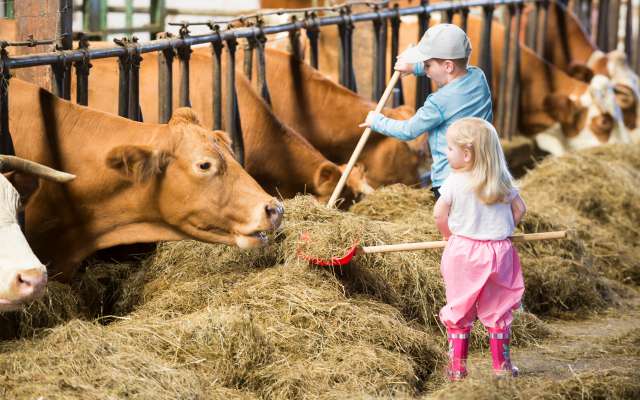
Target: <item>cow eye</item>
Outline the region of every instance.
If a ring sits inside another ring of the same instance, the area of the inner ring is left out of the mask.
[[[199,167],[201,170],[206,171],[210,169],[211,167],[211,163],[207,161],[208,162],[205,162],[199,163]]]

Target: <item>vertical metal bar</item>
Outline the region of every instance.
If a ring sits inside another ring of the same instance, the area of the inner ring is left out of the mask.
[[[540,4],[539,16],[539,20],[540,25],[538,28],[538,36],[536,40],[537,47],[535,48],[536,52],[541,58],[545,59],[549,59],[547,52],[548,50],[546,43],[546,35],[548,24],[548,16],[549,0],[543,0]]]
[[[15,150],[9,128],[9,84],[11,76],[9,71],[7,62],[9,57],[4,47],[0,51],[1,68],[0,69],[0,154],[9,155],[15,155]]]
[[[300,47],[300,30],[296,29],[289,32],[289,38],[290,42],[291,52],[295,59],[303,61],[304,56]],[[297,22],[297,18],[294,14],[291,17],[291,23],[295,24]]]
[[[529,14],[527,21],[527,27],[525,44],[530,48],[534,50],[534,52],[537,47],[537,42],[539,21],[539,17],[541,5],[539,2],[536,2],[534,8]]]
[[[506,6],[506,16],[504,38],[503,42],[502,63],[500,70],[500,74],[498,95],[497,116],[496,126],[501,137],[504,137],[507,126],[505,112],[507,106],[506,101],[507,90],[506,86],[509,69],[511,37],[511,29],[513,12],[513,8],[510,4]]]
[[[213,130],[222,130],[222,52],[223,44],[221,40],[211,43],[213,59],[212,67],[213,97],[213,102],[212,106],[213,110]],[[218,27],[216,27],[215,32],[219,34]]]
[[[461,9],[461,16],[462,20],[461,29],[467,32],[468,24],[468,22],[469,8],[465,8],[467,7]]]
[[[317,16],[315,12],[310,13],[306,14],[307,25],[306,32],[309,42],[310,46],[310,63],[313,68],[318,69],[318,39],[320,31],[316,20]]]
[[[7,0],[6,4],[5,13],[6,18],[10,19],[14,19],[15,15],[14,14],[14,0]]]
[[[55,64],[51,66],[54,74],[53,87],[53,91],[55,95],[66,100],[70,100],[70,62],[67,61],[66,54],[64,50],[60,50],[58,54],[59,54],[59,61]]]
[[[392,66],[390,74],[393,74],[393,65],[396,61],[399,53],[399,33],[401,21],[399,11],[399,6],[397,3],[394,6],[395,15],[391,20],[392,33],[391,38],[391,60]],[[404,104],[404,99],[402,83],[400,79],[399,79],[394,87],[393,92],[392,103],[393,107],[397,107]]]
[[[352,32],[354,27],[350,15],[350,7],[346,6],[340,9],[340,13],[342,17],[342,22],[338,26],[340,35],[341,49],[339,66],[340,64],[340,83],[344,86],[357,93],[357,88],[353,66],[352,37]]]
[[[421,76],[418,76],[416,80],[415,106],[416,110],[422,107],[427,97],[431,92],[431,83],[429,78],[425,75]],[[428,12],[427,13],[428,0],[421,0],[420,3],[423,8],[423,12],[419,14],[418,18],[419,30],[417,39],[420,40],[428,28],[430,16]]]
[[[449,9],[449,10],[444,11],[444,21],[449,24],[453,23],[454,11],[453,9]]]
[[[385,86],[386,72],[386,54],[387,20],[383,18],[378,13],[378,18],[373,20],[375,46],[373,63],[374,65],[372,80],[373,80],[372,100],[376,101],[381,97],[386,85]],[[375,11],[379,11],[376,5]]]
[[[265,35],[261,31],[260,35],[256,38],[257,60],[257,87],[260,94],[267,104],[272,105],[271,100],[266,79],[266,67],[265,46],[267,39]]]
[[[609,29],[608,22],[609,0],[599,0],[598,12],[597,33],[597,45],[599,49],[605,52],[609,52],[608,43]]]
[[[244,74],[250,82],[252,78],[253,54],[255,45],[255,38],[245,38],[245,44],[243,48],[244,54]]]
[[[631,0],[627,0],[625,4],[626,15],[625,18],[625,32],[624,43],[625,53],[629,64],[633,67],[633,38],[633,25],[632,27],[633,19],[633,9]]]
[[[489,87],[492,88],[492,67],[491,44],[492,17],[494,8],[492,6],[483,6],[483,31],[481,39],[480,66],[486,77]]]
[[[187,47],[181,47],[177,49],[180,67],[180,75],[179,98],[179,107],[191,107],[190,100],[190,64],[189,66],[190,55],[192,51],[188,45]]]
[[[620,0],[609,0],[610,4],[608,15],[608,33],[607,37],[608,49],[610,51],[617,49],[618,39],[618,34],[620,11],[621,4]]]
[[[633,38],[633,64],[632,68],[637,72],[635,73],[640,73],[640,24],[633,26],[634,33]],[[634,5],[632,1],[632,9],[633,11],[632,18],[637,18],[637,21],[640,22],[640,5]]]
[[[170,120],[172,115],[173,83],[173,59],[175,55],[174,48],[158,51],[158,90],[159,96],[158,109],[159,123],[166,123]]]
[[[126,53],[119,57],[119,91],[118,95],[119,99],[118,114],[123,117],[128,117],[128,113],[129,107],[128,108],[129,92],[129,78],[130,66],[129,55],[130,54]]]
[[[594,32],[592,21],[593,4],[592,0],[583,0],[584,6],[584,15],[585,21],[586,23],[584,25],[588,33],[591,35],[591,36],[593,40],[593,30]]]
[[[142,122],[142,118],[139,101],[139,77],[140,63],[142,60],[140,47],[137,43],[137,37],[132,37],[133,41],[129,44],[130,60],[129,85],[128,113],[128,117],[133,120]]]
[[[82,34],[77,47],[82,50],[85,55],[82,61],[75,62],[76,76],[76,102],[81,105],[88,106],[88,97],[89,71],[92,66],[90,62],[90,55],[88,51],[88,39]]]
[[[235,37],[226,40],[229,59],[227,71],[227,85],[226,108],[226,131],[231,135],[232,141],[232,147],[237,161],[244,166],[244,147],[239,117],[237,97],[235,86],[235,54],[237,43]]]
[[[509,64],[509,69],[508,74],[509,80],[506,101],[507,108],[506,126],[507,139],[511,140],[513,134],[516,130],[518,126],[518,119],[520,103],[520,66],[521,62],[520,55],[520,40],[519,42],[522,11],[525,4],[521,3],[515,5],[515,14],[514,33],[511,40],[511,60]]]

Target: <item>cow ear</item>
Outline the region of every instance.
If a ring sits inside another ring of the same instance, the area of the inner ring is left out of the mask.
[[[25,173],[15,171],[4,174],[4,175],[16,189],[20,196],[21,207],[25,207],[29,200],[39,187],[39,179],[36,175]]]
[[[594,75],[593,70],[584,64],[576,63],[572,63],[568,68],[568,74],[572,77],[578,80],[588,83],[590,82]]]
[[[202,126],[200,119],[199,114],[191,108],[187,107],[183,107],[175,110],[169,122],[170,125],[175,125],[183,123],[188,123],[197,125]]]
[[[316,190],[319,194],[327,194],[332,192],[337,184],[339,180],[341,175],[340,170],[337,165],[336,165],[331,162],[327,161],[320,165],[320,166],[316,172],[314,179]]]
[[[575,108],[572,100],[568,96],[560,94],[549,94],[544,98],[543,105],[545,111],[554,119],[560,122],[571,122],[574,114]]]
[[[134,182],[140,183],[148,180],[154,176],[163,174],[172,157],[170,153],[160,150],[156,150],[146,146],[124,145],[115,147],[107,154],[106,161],[107,166],[115,170],[128,179]]]

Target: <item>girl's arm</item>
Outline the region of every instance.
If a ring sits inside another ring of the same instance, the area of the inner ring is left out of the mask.
[[[513,215],[514,220],[514,224],[517,226],[526,212],[526,206],[523,200],[518,193],[514,198],[511,203],[511,208]]]
[[[450,209],[450,205],[444,201],[441,196],[436,202],[434,209],[434,217],[436,225],[439,230],[446,240],[451,236],[451,232],[448,225],[448,217]]]

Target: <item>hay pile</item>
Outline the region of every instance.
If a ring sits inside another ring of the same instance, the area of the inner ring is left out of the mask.
[[[84,398],[89,397],[217,398],[413,396],[441,384],[441,370],[445,357],[445,340],[436,314],[444,303],[444,290],[439,271],[441,250],[431,251],[358,255],[347,268],[311,267],[297,256],[299,252],[324,259],[344,254],[353,244],[372,245],[441,239],[432,219],[433,200],[429,191],[396,185],[379,190],[347,212],[326,209],[307,196],[286,201],[286,223],[268,248],[248,251],[188,241],[160,245],[154,254],[139,265],[101,265],[88,269],[73,286],[51,283],[47,298],[20,315],[19,341],[0,342],[0,385],[8,397]],[[520,228],[528,233],[569,228],[573,232],[568,240],[519,245],[526,282],[525,309],[530,312],[517,312],[514,324],[514,345],[533,344],[551,333],[535,315],[573,315],[611,305],[619,288],[600,274],[632,283],[638,266],[632,262],[639,214],[636,174],[629,165],[640,165],[640,156],[626,148],[626,154],[618,159],[604,150],[596,156],[588,152],[545,162],[522,182],[522,192],[531,210]],[[487,345],[483,328],[475,326],[472,339],[473,349]],[[594,167],[599,156],[617,165],[612,170]],[[610,183],[591,192],[584,180]],[[573,396],[572,380],[561,389]],[[606,202],[608,192],[615,191],[618,197]],[[621,249],[624,257],[603,250]],[[593,210],[604,210],[597,221]]]

